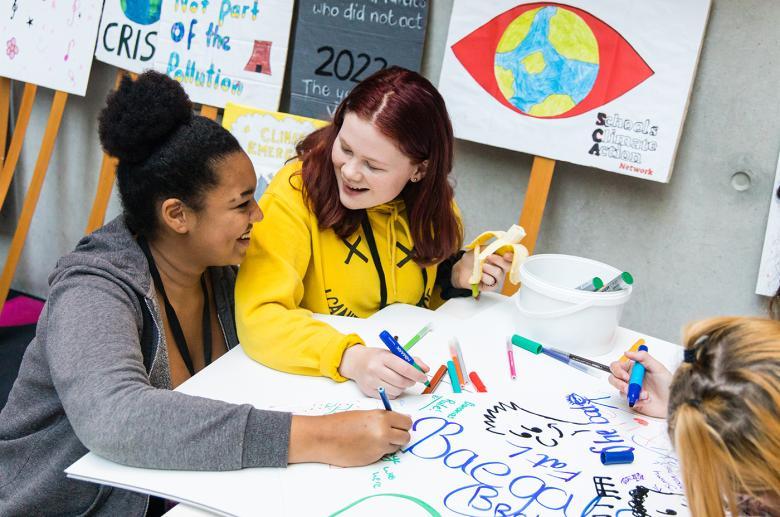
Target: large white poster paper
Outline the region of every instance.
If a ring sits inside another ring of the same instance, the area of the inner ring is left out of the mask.
[[[369,466],[345,469],[313,464],[292,466],[287,469],[252,469],[236,472],[189,472],[171,473],[118,466],[91,454],[68,469],[70,475],[89,480],[107,480],[111,485],[141,488],[228,515],[391,515],[418,516],[463,515],[543,515],[548,516],[689,515],[679,472],[679,463],[670,448],[665,424],[640,418],[620,409],[611,396],[590,391],[568,392],[543,390],[531,397],[521,394],[439,395],[394,400],[392,409],[413,416],[412,441],[400,451]],[[364,399],[349,401],[325,400],[298,406],[275,408],[310,415],[382,407],[380,402]],[[632,451],[636,458],[633,464],[601,465],[600,456],[602,451]]]
[[[164,0],[162,7],[159,46],[154,59],[154,67],[180,82],[194,102],[223,108],[229,101],[271,110],[277,110],[285,69],[293,2],[285,0]]]
[[[66,470],[70,476],[149,491],[227,515],[401,515],[405,516],[470,515],[480,516],[521,515],[567,516],[689,515],[676,458],[668,441],[666,423],[630,412],[625,401],[606,382],[569,367],[542,354],[516,351],[517,380],[509,380],[503,338],[495,339],[509,323],[489,310],[462,326],[455,319],[414,307],[407,311],[401,305],[389,307],[367,319],[322,317],[341,332],[358,332],[370,346],[380,346],[379,330],[391,328],[403,343],[417,332],[424,321],[433,322],[434,328],[414,350],[431,366],[450,359],[448,344],[454,332],[463,346],[464,364],[483,379],[489,393],[475,394],[471,385],[465,385],[463,394],[454,394],[446,378],[433,395],[407,396],[391,401],[392,409],[412,416],[411,442],[402,451],[365,467],[344,469],[325,465],[294,465],[286,469],[247,469],[235,472],[176,472],[125,467],[89,454]],[[334,383],[330,379],[291,375],[269,369],[249,359],[240,348],[233,350],[179,388],[181,392],[299,414],[326,414],[354,409],[381,409],[379,400],[362,398],[355,383]],[[633,452],[634,463],[602,465],[601,452]]]
[[[39,0],[35,2],[22,0],[10,0],[4,4],[10,7],[3,15],[0,24],[2,51],[0,55],[0,76],[6,77],[81,96],[85,95],[89,76],[103,0]]]
[[[287,515],[410,515],[430,516],[449,515],[488,516],[503,515],[552,516],[689,515],[676,457],[671,453],[665,425],[622,412],[609,396],[583,392],[548,392],[536,394],[534,402],[518,402],[524,395],[441,396],[398,401],[394,410],[413,415],[412,441],[398,453],[383,458],[380,462],[363,468],[337,469],[319,465],[302,465],[283,474]],[[602,452],[632,451],[637,459],[632,464],[601,465]],[[296,497],[305,489],[307,498]],[[306,413],[304,407],[295,409],[297,413]],[[367,407],[364,403],[347,408]],[[320,404],[320,413],[328,407]]]
[[[457,137],[482,143],[662,182],[668,182],[686,111],[711,0],[600,1],[570,0],[564,3],[504,1],[478,2],[455,0],[439,86],[446,99]]]

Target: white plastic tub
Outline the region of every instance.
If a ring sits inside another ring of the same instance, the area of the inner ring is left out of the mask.
[[[619,323],[623,308],[631,296],[632,288],[613,292],[592,292],[579,290],[575,288],[597,276],[607,283],[622,272],[618,269],[594,260],[574,256],[555,254],[543,254],[529,257],[521,266],[520,273],[521,289],[514,295],[519,314],[516,333],[546,345],[562,349],[571,353],[595,356],[610,351],[613,338]]]

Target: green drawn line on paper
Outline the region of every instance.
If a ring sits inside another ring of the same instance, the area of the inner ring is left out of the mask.
[[[427,503],[415,497],[403,494],[388,493],[384,494],[376,494],[364,497],[354,502],[330,515],[330,517],[334,517],[343,513],[357,505],[369,499],[379,497],[394,497],[408,500],[416,504],[425,510],[432,517],[441,517],[441,514],[434,508]]]

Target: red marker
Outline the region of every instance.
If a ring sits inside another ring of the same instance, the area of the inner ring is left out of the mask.
[[[444,375],[447,371],[446,365],[441,365],[431,381],[429,386],[421,393],[424,394],[428,394],[432,393],[437,387],[441,381]]]
[[[478,392],[486,393],[487,391],[484,385],[476,372],[477,371],[472,371],[468,374],[471,381],[472,381]]]

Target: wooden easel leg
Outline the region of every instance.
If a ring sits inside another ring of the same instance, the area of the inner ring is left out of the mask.
[[[8,132],[8,122],[10,106],[11,79],[0,77],[0,170],[2,170],[6,155],[7,148],[6,147]]]
[[[200,113],[202,117],[203,116],[212,120],[217,120],[218,108],[212,106],[202,105]]]
[[[528,249],[529,254],[533,253],[541,224],[556,160],[535,156],[532,165],[528,187],[519,221],[519,225],[525,229],[526,236],[521,243]],[[520,286],[509,283],[507,274],[502,291],[504,295],[513,295]]]
[[[37,86],[33,84],[27,83],[24,88],[19,112],[7,156],[0,173],[0,208],[2,208],[7,195],[20,154],[34,102]]]
[[[31,222],[39,197],[51,157],[64,110],[68,94],[58,90],[54,96],[49,117],[31,182],[28,189],[20,215],[18,224],[11,243],[7,259],[0,280],[0,312],[6,300],[30,226]]]
[[[104,222],[106,213],[113,187],[118,161],[104,153],[102,160],[96,194],[89,216],[85,232],[85,234],[91,233],[102,226]]]
[[[118,161],[104,153],[103,154],[96,194],[91,208],[85,232],[87,234],[91,233],[103,225],[113,186]],[[125,72],[118,69],[115,81],[114,90],[118,87]]]

